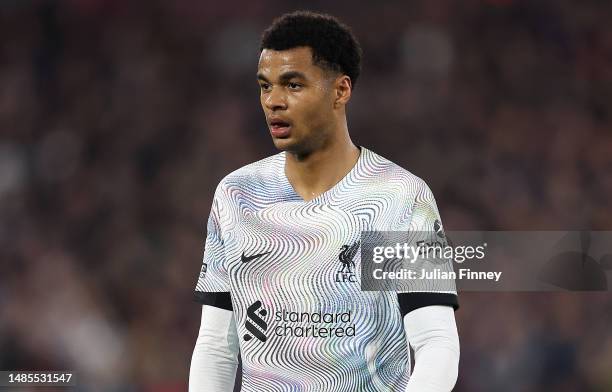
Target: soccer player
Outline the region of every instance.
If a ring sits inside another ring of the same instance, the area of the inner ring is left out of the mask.
[[[196,299],[203,304],[201,325],[191,363],[189,385],[190,392],[233,392],[239,352],[243,363],[242,392],[291,391],[325,392],[451,391],[457,379],[460,346],[453,312],[458,306],[456,292],[427,292],[361,291],[360,234],[364,230],[441,232],[441,224],[433,195],[424,181],[367,148],[354,146],[347,129],[346,108],[360,73],[361,49],[349,28],[330,15],[299,11],[277,18],[262,36],[257,77],[260,88],[260,99],[273,142],[280,153],[243,167],[226,176],[217,187],[208,222],[203,264],[195,291]],[[409,344],[415,351],[415,365],[411,374]]]

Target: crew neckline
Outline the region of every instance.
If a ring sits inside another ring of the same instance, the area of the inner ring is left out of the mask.
[[[365,148],[366,147],[358,146],[360,153],[356,162],[346,175],[330,188],[316,197],[310,200],[305,200],[295,189],[288,179],[285,173],[286,155],[285,151],[282,152],[282,164],[279,166],[281,171],[280,176],[285,185],[291,191],[293,198],[302,203],[316,203],[325,202],[333,199],[341,188],[347,183],[351,182],[362,167],[366,154],[370,151]]]

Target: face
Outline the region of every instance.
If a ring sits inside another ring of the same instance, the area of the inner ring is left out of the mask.
[[[260,88],[260,99],[274,144],[278,149],[303,154],[307,154],[325,145],[335,128],[336,114],[336,95],[334,85],[334,75],[313,63],[311,49],[307,47],[299,47],[280,51],[264,49],[260,56],[257,75]]]

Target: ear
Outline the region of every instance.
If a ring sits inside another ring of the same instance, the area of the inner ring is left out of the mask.
[[[334,108],[338,108],[347,104],[351,96],[352,88],[352,84],[350,78],[346,75],[342,75],[335,79],[334,83],[335,97],[334,104]]]

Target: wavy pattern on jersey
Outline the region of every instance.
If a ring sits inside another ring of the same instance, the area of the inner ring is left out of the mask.
[[[231,272],[233,281],[256,280],[257,284],[245,289],[247,298],[262,298],[270,306],[277,309],[293,310],[298,303],[304,312],[333,312],[343,308],[356,312],[348,306],[353,306],[354,291],[358,286],[337,287],[333,281],[333,274],[338,268],[337,256],[344,240],[352,234],[347,228],[355,227],[354,217],[324,204],[300,205],[280,204],[272,208],[264,210],[251,220],[246,219],[239,231],[245,235],[245,249],[255,243],[273,243],[276,250],[268,256],[276,260],[261,266],[237,268]],[[267,369],[282,369],[282,375],[292,370],[296,380],[305,379],[316,380],[321,390],[350,390],[354,382],[350,376],[361,370],[358,365],[364,361],[358,357],[351,360],[350,356],[360,351],[359,345],[368,343],[360,340],[369,336],[364,334],[354,341],[350,339],[318,340],[311,338],[269,339],[266,344],[256,348],[243,357],[243,361],[250,362],[251,369],[258,369],[266,374],[266,379],[270,380]],[[368,324],[377,318],[370,312],[358,317],[364,320],[359,325],[366,330],[374,329]],[[289,287],[293,288],[271,296],[265,291],[267,287]],[[330,362],[329,359],[339,355],[350,360]],[[331,248],[339,249],[330,256],[323,251]],[[313,276],[318,276],[319,285],[312,285]],[[265,247],[252,247],[259,252],[268,249]],[[273,331],[278,323],[271,321],[270,327]]]
[[[361,230],[433,230],[433,222],[438,216],[432,194],[423,181],[395,164],[362,147],[362,153],[355,167],[336,186],[310,202],[305,202],[293,189],[284,174],[285,154],[281,153],[246,166],[227,176],[220,185],[215,195],[217,207],[212,210],[218,215],[212,226],[222,232],[218,241],[207,239],[205,258],[209,263],[209,273],[197,284],[196,289],[202,291],[228,286],[231,291],[243,362],[243,391],[378,392],[405,389],[410,360],[396,294],[388,292],[361,292],[359,283],[361,267],[359,251],[354,258],[355,266],[353,272],[358,282],[336,282],[337,273],[342,267],[339,256],[343,245],[350,245],[359,240]],[[307,322],[283,322],[276,314],[283,311],[334,313],[351,311],[351,323],[357,327],[355,336],[342,338],[284,337],[275,335],[276,328],[287,324],[293,327],[315,325]],[[265,343],[254,337],[245,342],[247,314],[245,310],[256,301],[261,301],[267,326]],[[241,261],[243,256],[262,255],[245,263]]]

